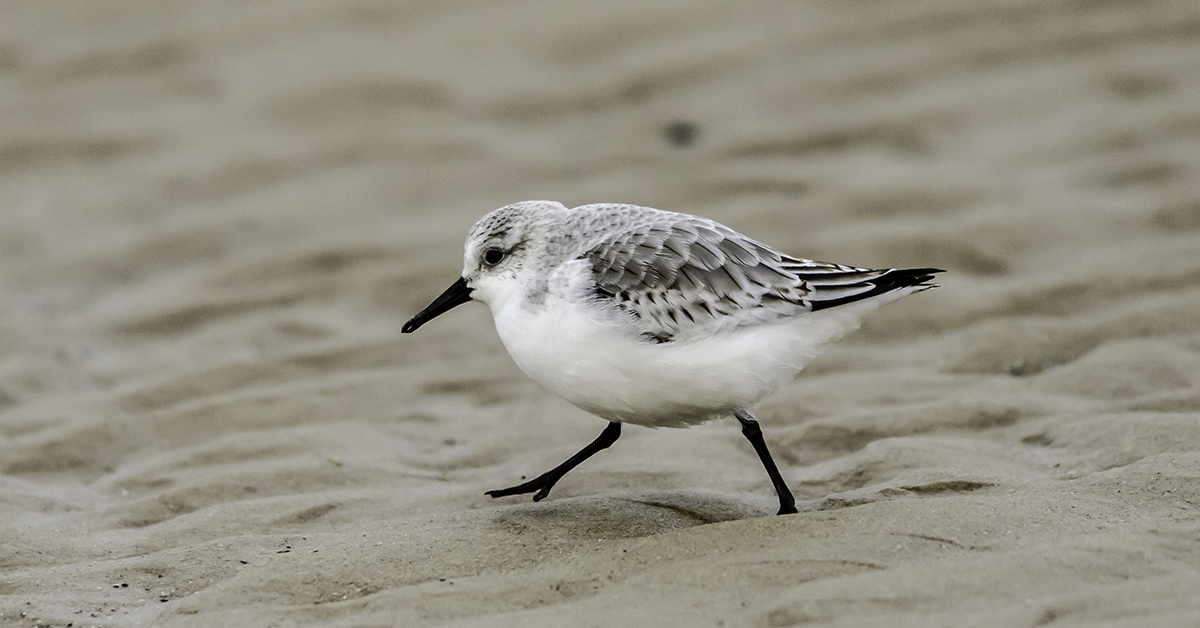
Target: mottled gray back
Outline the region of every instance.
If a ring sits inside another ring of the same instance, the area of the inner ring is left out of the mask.
[[[608,299],[635,319],[646,337],[662,342],[685,338],[693,332],[709,332],[715,327],[765,322],[812,310],[814,298],[838,298],[869,291],[873,286],[864,282],[888,272],[857,268],[790,257],[706,218],[635,206],[602,204],[575,208],[570,215],[571,229],[584,233],[584,255],[590,263],[600,297]]]

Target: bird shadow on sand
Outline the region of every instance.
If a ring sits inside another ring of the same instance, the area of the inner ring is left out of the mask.
[[[726,495],[705,492],[653,491],[621,495],[577,497],[536,503],[524,503],[500,509],[493,521],[498,531],[571,539],[605,539],[639,538],[714,523],[775,515],[770,503],[765,497],[760,503],[732,498]]]

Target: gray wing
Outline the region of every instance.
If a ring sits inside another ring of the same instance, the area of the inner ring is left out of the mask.
[[[629,314],[644,337],[657,342],[668,342],[712,329],[766,322],[855,301],[927,281],[937,269],[873,270],[789,257],[715,222],[694,216],[626,206],[618,222],[622,224],[583,253],[591,266],[598,296]]]

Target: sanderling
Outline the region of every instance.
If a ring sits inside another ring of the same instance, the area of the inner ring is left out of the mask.
[[[703,217],[623,204],[593,204],[570,209],[555,201],[527,201],[496,209],[477,222],[466,237],[463,276],[401,328],[410,333],[434,317],[472,299],[488,304],[501,340],[518,366],[538,383],[577,406],[610,421],[599,437],[565,462],[537,478],[512,487],[485,493],[493,497],[530,493],[539,502],[568,471],[617,440],[623,423],[654,427],[682,427],[733,414],[764,465],[780,500],[779,514],[796,513],[794,499],[770,455],[751,407],[790,380],[830,342],[857,328],[864,313],[907,294],[935,287],[929,282],[940,269],[867,269],[791,257]]]

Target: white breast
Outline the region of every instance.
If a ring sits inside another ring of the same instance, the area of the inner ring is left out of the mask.
[[[493,314],[499,336],[517,365],[528,375],[554,393],[584,409],[606,419],[654,427],[681,427],[732,414],[735,410],[748,408],[792,379],[825,345],[858,327],[862,313],[879,305],[866,301],[768,324],[743,326],[706,337],[660,344],[648,343],[630,334],[600,309],[580,299],[566,298],[556,289],[542,303],[534,306],[514,297]]]

